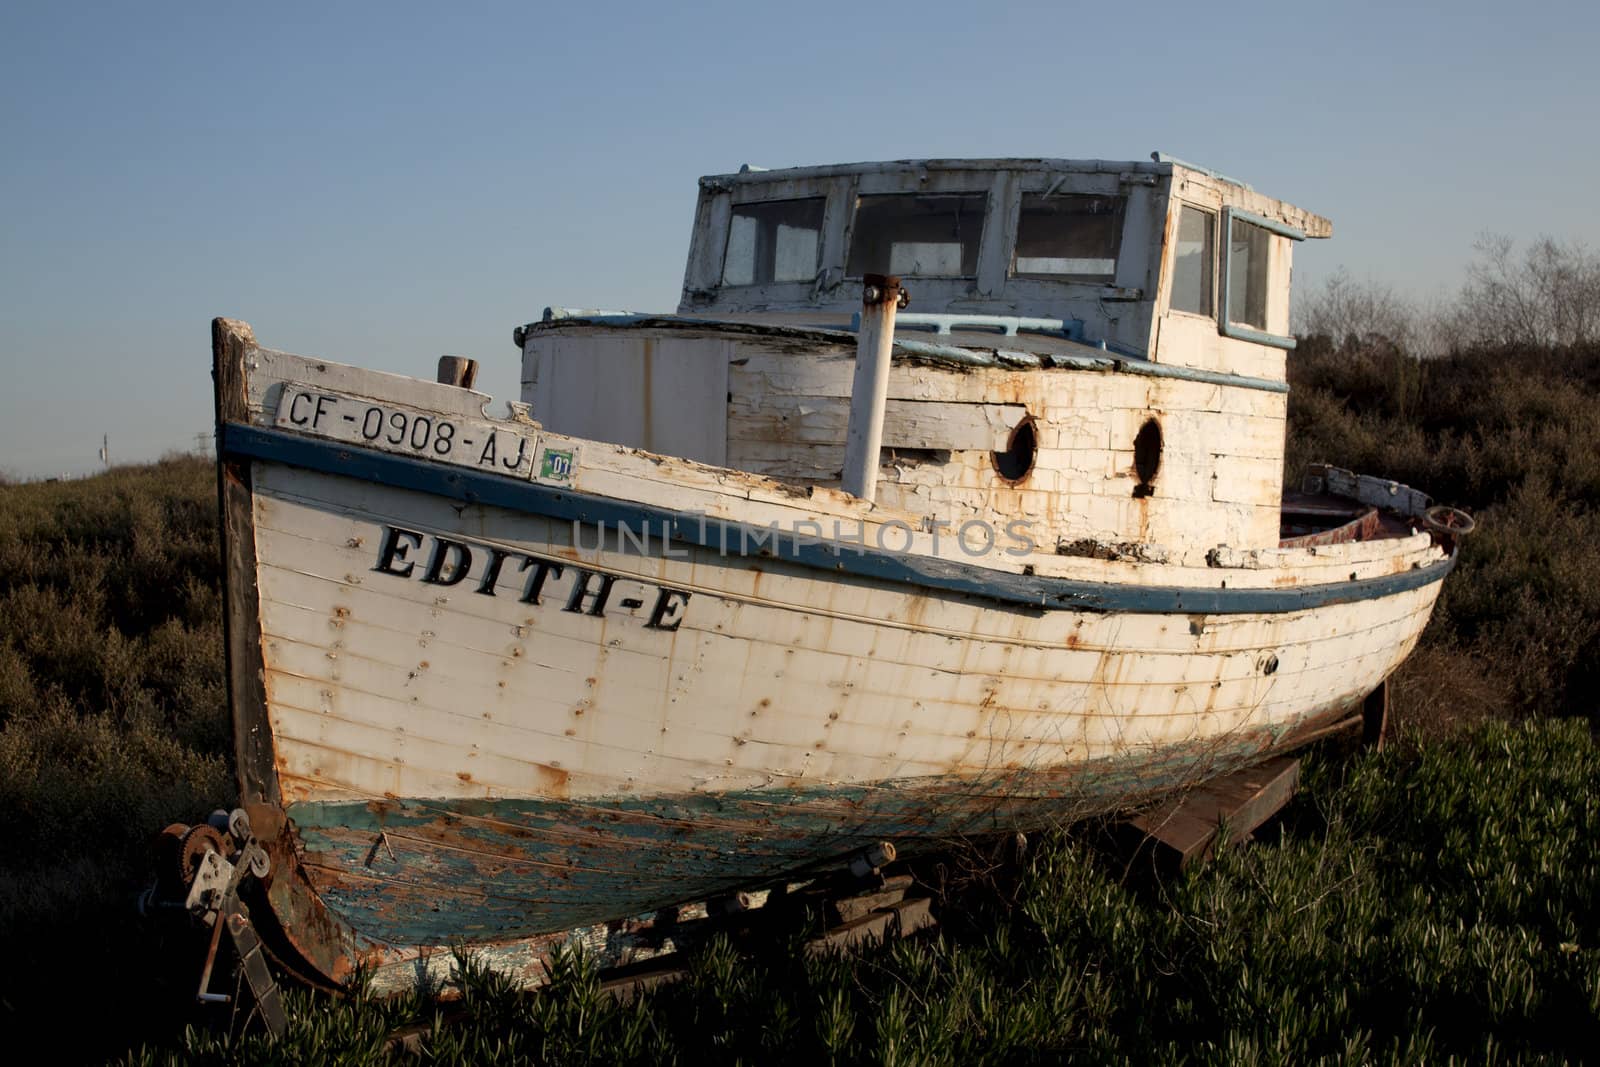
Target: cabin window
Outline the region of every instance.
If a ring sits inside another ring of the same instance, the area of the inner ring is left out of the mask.
[[[859,197],[847,267],[847,275],[857,278],[869,273],[916,277],[975,277],[987,197],[986,193],[946,195],[893,194]]]
[[[1264,331],[1267,327],[1268,260],[1271,235],[1261,227],[1234,217],[1231,221],[1230,244],[1228,262],[1228,321]]]
[[[1184,204],[1180,212],[1169,308],[1173,310],[1209,316],[1213,315],[1214,214]]]
[[[1015,275],[1051,277],[1085,281],[1108,282],[1114,280],[1121,233],[1124,199],[1116,196],[1025,194],[1022,199],[1012,270]]]
[[[817,198],[740,204],[733,207],[724,259],[723,283],[727,285],[755,285],[779,282],[811,282],[816,275],[820,253],[825,198]]]
[[[1288,254],[1282,239],[1303,240],[1306,234],[1298,228],[1282,221],[1228,206],[1223,209],[1223,231],[1229,236],[1224,246],[1220,273],[1222,288],[1221,302],[1224,312],[1219,321],[1219,330],[1224,336],[1285,349],[1295,348],[1294,337],[1269,332],[1267,327],[1269,296],[1281,300],[1287,297],[1287,269],[1278,285],[1280,295],[1269,293],[1271,256]]]

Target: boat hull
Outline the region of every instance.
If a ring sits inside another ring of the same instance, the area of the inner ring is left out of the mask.
[[[1411,650],[1431,610],[1438,583],[1298,611],[1225,614],[1040,610],[855,577],[824,576],[792,562],[689,546],[650,554],[608,530],[290,466],[255,464],[256,549],[268,712],[280,788],[310,884],[338,920],[390,946],[527,936],[584,925],[779,877],[880,838],[905,843],[965,833],[1038,828],[1117,807],[1249,764],[1351,709]],[[493,594],[481,591],[490,563],[504,563]],[[528,580],[542,562],[548,571],[534,598]],[[435,556],[450,557],[428,581]]]
[[[884,547],[889,520],[864,503],[592,442],[538,435],[537,444],[582,463],[554,479],[469,470],[276,428],[285,381],[326,376],[354,396],[391,397],[406,381],[244,348],[283,377],[232,381],[224,343],[218,370],[232,700],[245,805],[274,862],[265,915],[312,973],[337,982],[368,964],[390,989],[448,967],[446,945],[468,943],[525,980],[537,980],[539,956],[574,929],[781,878],[882,839],[906,848],[958,834],[1034,829],[1117,808],[1227,772],[1295,744],[1353,709],[1412,650],[1451,560],[1426,535],[1223,559],[1199,567],[1034,554],[969,559],[908,529],[905,551]],[[792,531],[836,528],[841,516],[859,522],[853,545]],[[448,396],[410,398],[449,418]]]

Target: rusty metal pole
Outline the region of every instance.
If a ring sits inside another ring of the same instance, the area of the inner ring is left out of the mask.
[[[910,295],[901,288],[899,277],[867,274],[864,278],[863,305],[860,321],[842,483],[844,491],[869,501],[875,499],[888,381],[892,355],[896,311],[908,303]]]

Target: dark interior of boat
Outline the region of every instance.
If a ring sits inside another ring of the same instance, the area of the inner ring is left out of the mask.
[[[1310,494],[1298,491],[1286,491],[1283,496],[1280,523],[1280,548],[1297,548],[1406,536],[1413,532],[1412,526],[1403,519],[1383,514],[1374,506],[1327,494]]]

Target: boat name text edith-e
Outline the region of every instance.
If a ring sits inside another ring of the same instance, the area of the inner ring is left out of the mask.
[[[392,525],[385,525],[374,572],[444,587],[459,585],[472,574],[477,558],[486,560],[474,583],[474,593],[494,598],[501,589],[502,576],[511,577],[519,587],[518,602],[539,606],[547,594],[556,594],[550,583],[565,582],[562,611],[598,617],[623,613],[636,615],[648,605],[647,629],[677,631],[691,593],[500,547],[475,544]],[[418,574],[424,542],[431,539],[433,543]],[[507,571],[506,563],[516,561],[515,571]]]

